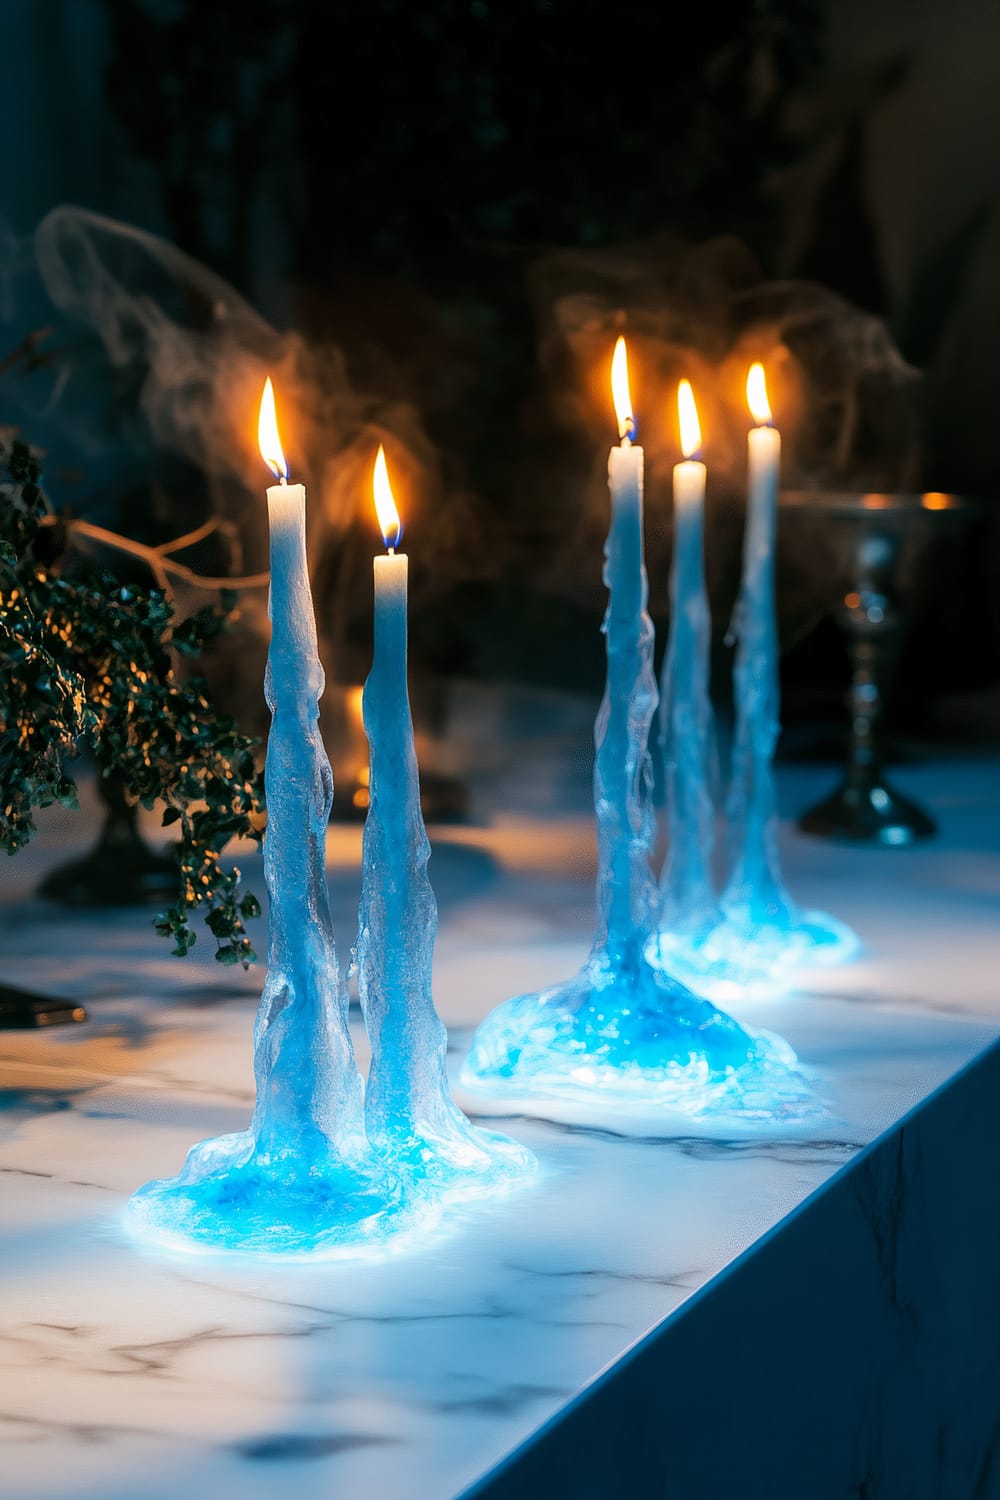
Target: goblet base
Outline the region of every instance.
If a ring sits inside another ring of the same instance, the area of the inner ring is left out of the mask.
[[[903,846],[934,835],[937,830],[934,821],[920,806],[896,791],[883,777],[863,786],[847,778],[833,793],[802,815],[798,825],[804,832],[818,836],[854,842],[872,842],[891,847]]]

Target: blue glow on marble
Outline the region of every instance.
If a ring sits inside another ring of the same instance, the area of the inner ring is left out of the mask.
[[[203,1142],[192,1149],[179,1176],[146,1184],[128,1202],[125,1220],[128,1231],[171,1252],[200,1255],[236,1255],[292,1261],[347,1259],[383,1259],[386,1254],[408,1249],[439,1222],[442,1206],[431,1197],[405,1193],[399,1180],[375,1162],[367,1171],[361,1163],[346,1165],[335,1152],[277,1164],[257,1151],[252,1130]]]
[[[125,1220],[130,1230],[171,1250],[226,1251],[281,1258],[323,1257],[386,1245],[435,1219],[439,1208],[413,1174],[397,1174],[372,1148],[365,1135],[362,1082],[349,1033],[347,992],[338,965],[325,873],[325,838],[333,796],[333,778],[318,729],[318,704],[323,685],[306,564],[304,497],[271,490],[271,642],[264,690],[273,716],[265,770],[268,822],[264,846],[265,877],[270,899],[268,972],[254,1031],[255,1112],[247,1131],[201,1142],[192,1149],[179,1176],[147,1183],[129,1201]]]
[[[575,978],[542,992],[519,996],[499,1006],[477,1029],[462,1075],[464,1085],[479,1092],[560,1098],[618,1102],[624,1108],[673,1110],[695,1119],[711,1116],[774,1122],[819,1117],[827,1112],[797,1065],[795,1051],[779,1036],[747,1028],[691,993],[675,979],[645,961],[628,972],[607,962],[607,954],[596,952]]]
[[[467,1088],[492,1095],[619,1100],[625,1107],[650,1106],[679,1111],[695,1118],[713,1114],[777,1120],[824,1114],[789,1045],[779,1038],[750,1031],[694,994],[647,957],[657,903],[650,865],[654,833],[648,739],[658,698],[653,670],[653,626],[646,609],[648,586],[642,551],[641,466],[625,504],[614,506],[606,550],[605,579],[610,595],[604,622],[608,665],[605,692],[595,726],[594,788],[599,863],[597,881],[598,929],[589,959],[574,978],[541,992],[521,995],[499,1005],[477,1028],[460,1078]]]
[[[783,920],[755,919],[749,911],[738,912],[735,918],[697,932],[660,930],[646,950],[650,961],[682,979],[696,993],[719,1003],[744,999],[769,999],[790,991],[801,982],[803,971],[813,966],[832,966],[850,961],[860,950],[860,941],[852,929],[822,911],[781,912]]]
[[[514,1187],[536,1168],[532,1153],[509,1138],[474,1126],[452,1100],[446,1073],[447,1034],[433,1003],[432,967],[439,912],[427,872],[430,850],[422,815],[407,682],[407,559],[403,555],[377,560],[374,659],[363,697],[364,723],[370,746],[370,802],[364,829],[362,887],[356,959],[360,999],[373,1051],[366,1095],[366,1131],[375,1151],[407,1179],[416,1179],[451,1200]]]

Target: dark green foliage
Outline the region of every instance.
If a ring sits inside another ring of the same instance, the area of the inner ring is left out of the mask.
[[[172,601],[161,590],[122,583],[111,576],[74,565],[62,555],[61,523],[49,513],[39,483],[39,466],[26,445],[15,440],[8,450],[0,446],[0,788],[0,845],[13,855],[29,841],[35,829],[34,811],[55,801],[76,806],[76,786],[66,764],[83,751],[90,752],[101,774],[121,776],[130,799],[151,810],[159,800],[166,804],[163,823],[179,825],[177,902],[155,922],[158,931],[174,940],[174,953],[185,954],[196,940],[188,918],[199,906],[216,941],[219,962],[248,966],[256,957],[243,921],[261,913],[257,898],[241,892],[239,870],[222,868],[221,853],[234,836],[260,839],[264,820],[262,790],[253,755],[254,742],[240,734],[233,720],[215,711],[202,678],[178,679],[174,669],[174,656],[193,657],[228,624],[237,599],[232,593],[175,626]]]

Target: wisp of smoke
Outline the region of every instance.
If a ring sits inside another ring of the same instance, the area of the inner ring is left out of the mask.
[[[334,347],[311,348],[299,334],[275,329],[221,277],[160,237],[81,208],[60,205],[43,219],[29,243],[0,235],[0,316],[10,329],[9,347],[32,326],[54,323],[52,375],[29,390],[3,393],[7,407],[30,413],[47,428],[41,439],[104,470],[103,458],[110,452],[118,466],[129,458],[121,449],[156,448],[183,459],[217,481],[220,506],[233,485],[249,499],[267,479],[256,445],[256,409],[265,375],[274,378],[285,449],[295,474],[309,482],[312,524],[343,527],[368,504],[362,471],[380,441],[387,441],[402,489],[422,494],[434,485],[436,458],[412,407],[359,393],[349,383],[343,353]]]

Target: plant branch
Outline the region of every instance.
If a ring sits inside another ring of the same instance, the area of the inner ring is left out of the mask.
[[[219,529],[219,518],[211,517],[199,527],[168,543],[160,544],[159,551],[165,555],[186,549]]]
[[[144,560],[165,592],[170,593],[169,573],[197,587],[211,590],[262,587],[270,582],[269,572],[238,576],[213,576],[200,574],[174,559],[170,554],[192,544],[216,528],[217,522],[211,521],[194,531],[161,546],[150,546],[82,519],[72,518],[63,520],[69,534],[85,537]],[[42,518],[41,525],[55,525],[59,518],[51,515]]]

